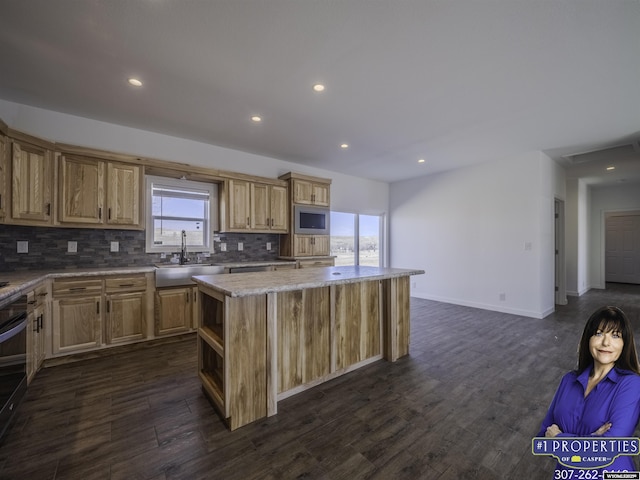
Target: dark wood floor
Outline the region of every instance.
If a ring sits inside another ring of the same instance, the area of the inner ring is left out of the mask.
[[[609,285],[607,291],[590,291],[543,320],[539,320],[412,298],[412,332],[411,355],[393,364],[381,361],[279,403],[279,414],[229,433],[203,396],[196,375],[195,339],[42,369],[33,382],[11,428],[0,447],[0,478],[7,479],[306,479],[551,479],[553,460],[531,455],[531,438],[536,433],[562,373],[574,367],[576,346],[584,323],[590,312],[604,304],[617,304],[628,312],[640,340],[640,286]]]

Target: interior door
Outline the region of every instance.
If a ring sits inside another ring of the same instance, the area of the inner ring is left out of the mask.
[[[605,282],[640,284],[640,213],[635,214],[610,214],[605,219]]]

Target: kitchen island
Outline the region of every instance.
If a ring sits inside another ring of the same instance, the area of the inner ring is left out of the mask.
[[[421,270],[349,266],[247,273],[195,276],[200,298],[200,312],[198,322],[198,372],[204,391],[232,430],[264,417],[276,414],[278,401],[378,360],[384,359],[392,362],[409,353],[410,298],[410,276],[425,273]]]

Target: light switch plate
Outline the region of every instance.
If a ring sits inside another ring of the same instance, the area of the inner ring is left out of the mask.
[[[28,241],[18,241],[17,244],[17,253],[28,253]]]
[[[243,251],[243,242],[238,242],[238,251]]]
[[[266,244],[266,248],[269,252],[271,249],[271,242],[267,242]]]
[[[112,241],[110,245],[110,251],[113,252],[119,252],[119,242],[117,241]]]
[[[220,244],[220,250],[221,252],[225,252],[227,251],[227,247],[226,243],[222,242]]]
[[[75,241],[68,241],[68,245],[67,252],[70,253],[77,253],[77,242]]]

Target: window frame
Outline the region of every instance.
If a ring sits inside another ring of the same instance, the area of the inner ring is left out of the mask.
[[[379,267],[384,267],[387,263],[386,240],[386,214],[382,213],[360,213],[344,211],[331,210],[331,213],[336,213],[353,215],[354,225],[354,239],[354,249],[353,266],[360,266],[360,216],[372,216],[379,217],[379,230],[378,234],[379,246],[378,245],[379,253]],[[332,235],[330,231],[330,239]]]
[[[218,227],[218,214],[217,210],[218,186],[217,184],[150,175],[145,175],[145,196],[146,200],[145,225],[145,249],[146,253],[172,253],[180,251],[180,245],[158,245],[154,244],[153,191],[154,185],[178,188],[192,191],[199,194],[205,192],[209,194],[208,208],[206,213],[206,217],[203,221],[203,245],[187,245],[189,251],[193,252],[214,253],[214,233]],[[175,220],[175,216],[170,219]]]

